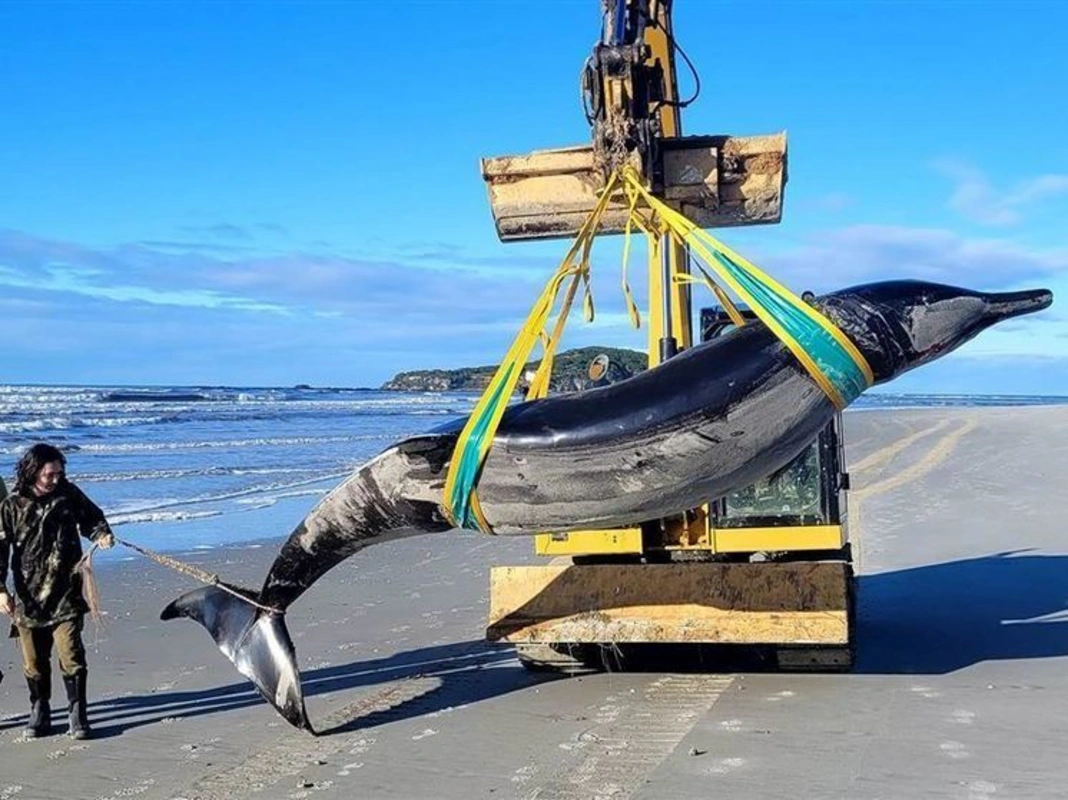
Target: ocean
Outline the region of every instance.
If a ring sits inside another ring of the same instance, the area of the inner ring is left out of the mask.
[[[402,393],[363,389],[194,387],[6,386],[0,386],[0,474],[11,488],[15,463],[27,446],[42,440],[60,447],[68,457],[68,475],[102,507],[120,538],[160,552],[178,552],[255,542],[287,535],[320,498],[355,468],[399,438],[424,431],[470,412],[479,397],[466,393]],[[1058,404],[1068,403],[1068,398],[1005,396],[868,394],[861,397],[847,413],[878,408]],[[130,551],[119,548],[104,557],[131,557]]]
[[[470,412],[478,398],[473,394],[398,393],[371,390],[278,388],[24,386],[0,386],[0,471],[10,491],[16,462],[27,447],[41,440],[58,446],[68,458],[67,474],[104,510],[118,537],[154,550],[175,552],[243,543],[286,535],[321,498],[354,468],[397,440]]]

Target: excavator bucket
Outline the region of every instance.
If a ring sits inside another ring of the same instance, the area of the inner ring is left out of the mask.
[[[787,179],[785,132],[773,135],[747,137],[703,136],[660,139],[664,200],[701,228],[708,228],[777,223],[781,218],[784,190]],[[482,159],[482,174],[488,185],[491,209],[501,241],[573,237],[597,201],[597,192],[604,183],[603,175],[595,167],[592,146],[535,151],[526,155]],[[623,233],[629,215],[621,197],[608,208],[602,220],[601,233]]]

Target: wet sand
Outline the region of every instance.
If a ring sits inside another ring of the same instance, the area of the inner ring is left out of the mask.
[[[850,675],[617,673],[565,679],[527,673],[507,648],[483,641],[489,566],[536,562],[530,541],[455,533],[401,540],[368,549],[329,573],[287,615],[299,654],[310,716],[324,735],[314,737],[290,728],[231,667],[201,628],[188,621],[158,622],[159,609],[194,582],[141,558],[100,564],[97,574],[107,618],[99,630],[89,623],[90,713],[98,738],[76,743],[62,734],[33,742],[21,739],[27,701],[14,641],[0,645],[0,800],[286,798],[698,798],[1051,798],[1065,795],[1061,749],[1068,731],[1068,503],[1060,484],[1068,472],[1068,407],[849,412],[846,421],[852,533],[860,571],[858,668]],[[256,547],[196,552],[181,557],[236,582],[258,586],[278,547],[275,541]],[[62,706],[62,683],[54,676],[55,705]]]

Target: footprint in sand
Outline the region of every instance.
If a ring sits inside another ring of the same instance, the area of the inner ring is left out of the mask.
[[[511,782],[518,784],[523,784],[529,782],[538,773],[538,768],[533,765],[527,765],[517,770],[511,777]]]
[[[707,771],[711,774],[726,774],[745,765],[745,758],[733,757],[731,758],[718,759]]]
[[[953,712],[950,718],[951,721],[955,723],[968,725],[973,724],[976,718],[976,713],[971,711],[958,709]]]
[[[742,720],[736,719],[727,720],[721,721],[720,725],[725,731],[736,732],[742,730],[743,723]]]
[[[414,735],[411,737],[413,741],[417,741],[431,736],[437,735],[439,731],[432,729],[427,728],[421,733]]]
[[[317,782],[307,786],[301,786],[300,790],[292,793],[288,796],[288,800],[304,800],[304,798],[310,797],[313,793],[323,791],[330,789],[333,785],[333,781],[325,781],[321,782]]]
[[[993,796],[998,790],[997,785],[988,781],[980,780],[968,782],[965,787],[967,800],[991,800]]]
[[[574,741],[566,742],[558,744],[559,749],[566,751],[580,750],[587,746],[588,742],[589,741],[578,740]]]
[[[96,798],[96,800],[121,800],[125,798],[135,797],[149,791],[154,787],[156,783],[155,779],[146,779],[133,786],[123,788],[118,790],[112,794]]]
[[[941,696],[941,692],[937,691],[930,687],[924,686],[913,686],[909,688],[912,692],[929,699],[937,698]]]
[[[359,738],[349,743],[349,748],[348,753],[354,755],[358,755],[366,753],[377,741],[375,738]]]
[[[614,705],[606,705],[599,708],[595,719],[598,724],[608,724],[616,721],[620,716],[624,706]]]
[[[100,701],[108,701],[118,699],[126,698],[134,696],[134,691],[125,691],[123,692],[106,692],[100,695]]]
[[[186,757],[192,760],[199,759],[202,754],[206,753],[210,753],[216,750],[215,745],[221,741],[221,737],[216,737],[197,743],[187,743],[179,748],[186,753]]]
[[[956,741],[947,741],[940,744],[940,749],[947,757],[955,759],[962,759],[969,758],[971,754],[967,749],[965,745]]]

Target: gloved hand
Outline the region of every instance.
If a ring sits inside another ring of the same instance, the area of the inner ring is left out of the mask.
[[[94,543],[102,549],[109,549],[113,547],[115,543],[115,538],[113,532],[108,532],[94,539]]]

